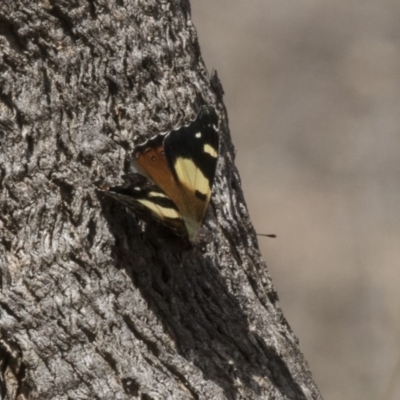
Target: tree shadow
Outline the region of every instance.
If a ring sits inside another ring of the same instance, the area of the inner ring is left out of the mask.
[[[150,226],[144,235],[136,221],[122,206],[117,208],[108,206],[103,207],[103,213],[116,240],[112,255],[116,266],[125,270],[165,329],[172,337],[181,356],[188,360],[201,370],[205,379],[210,380],[222,388],[227,399],[246,398],[266,398],[267,393],[272,396],[271,389],[263,380],[268,380],[278,393],[284,398],[292,400],[305,400],[306,396],[294,378],[288,367],[273,347],[266,344],[265,340],[250,329],[248,319],[243,312],[237,299],[231,295],[215,261],[216,257],[205,256],[201,251],[189,250],[183,245],[184,250],[180,251],[179,238],[174,238],[170,232],[161,226]],[[136,329],[133,316],[124,319],[131,329]],[[103,204],[114,201],[106,198],[99,198]],[[247,393],[248,397],[243,397],[243,393]]]

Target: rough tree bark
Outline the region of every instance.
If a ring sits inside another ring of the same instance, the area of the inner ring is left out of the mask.
[[[211,80],[202,60],[187,0],[1,0],[0,7],[0,264],[1,269],[0,326],[1,399],[294,399],[321,399],[298,346],[298,342],[283,317],[265,264],[262,260],[240,187],[219,81],[216,76]],[[95,190],[94,182],[105,177],[114,184],[120,183],[134,145],[155,134],[191,120],[202,104],[214,105],[221,119],[221,153],[207,225],[210,233],[208,241],[188,257],[182,257],[158,241],[156,235],[120,205]]]

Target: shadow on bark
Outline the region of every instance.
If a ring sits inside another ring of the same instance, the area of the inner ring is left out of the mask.
[[[115,239],[115,244],[112,253],[116,268],[123,268],[136,286],[177,347],[179,354],[200,369],[206,379],[213,381],[223,389],[227,399],[239,398],[238,387],[247,386],[257,395],[263,394],[256,377],[267,378],[286,399],[297,400],[307,399],[285,364],[272,346],[268,346],[262,338],[251,331],[247,318],[240,307],[238,301],[230,294],[225,281],[218,269],[218,265],[210,260],[205,261],[197,251],[191,251],[185,255],[168,247],[160,248],[160,237],[166,235],[165,240],[171,239],[171,234],[160,227],[150,225],[145,233],[141,231],[138,220],[115,202],[100,194],[99,198],[103,209],[103,214]],[[165,350],[150,341],[137,328],[134,315],[124,315],[124,320],[135,335],[143,340],[157,358]],[[166,366],[176,376],[178,371],[171,364]],[[151,264],[145,262],[145,258],[153,260]],[[183,375],[179,377],[189,386]]]

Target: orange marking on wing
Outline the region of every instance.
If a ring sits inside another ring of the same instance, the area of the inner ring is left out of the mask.
[[[149,147],[144,150],[136,156],[136,163],[142,173],[153,181],[160,189],[164,191],[171,200],[179,207],[181,194],[165,157],[163,147],[161,146],[155,148]]]
[[[151,147],[146,148],[141,152],[136,155],[136,163],[145,175],[149,177],[155,183],[159,186],[158,184],[158,180],[163,180],[168,179],[168,177],[171,173],[165,157],[163,148],[164,147],[160,146],[155,148]]]

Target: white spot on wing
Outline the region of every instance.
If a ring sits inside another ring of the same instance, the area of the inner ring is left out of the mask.
[[[195,134],[196,139],[197,138],[201,138],[202,135],[201,132],[199,132]]]

